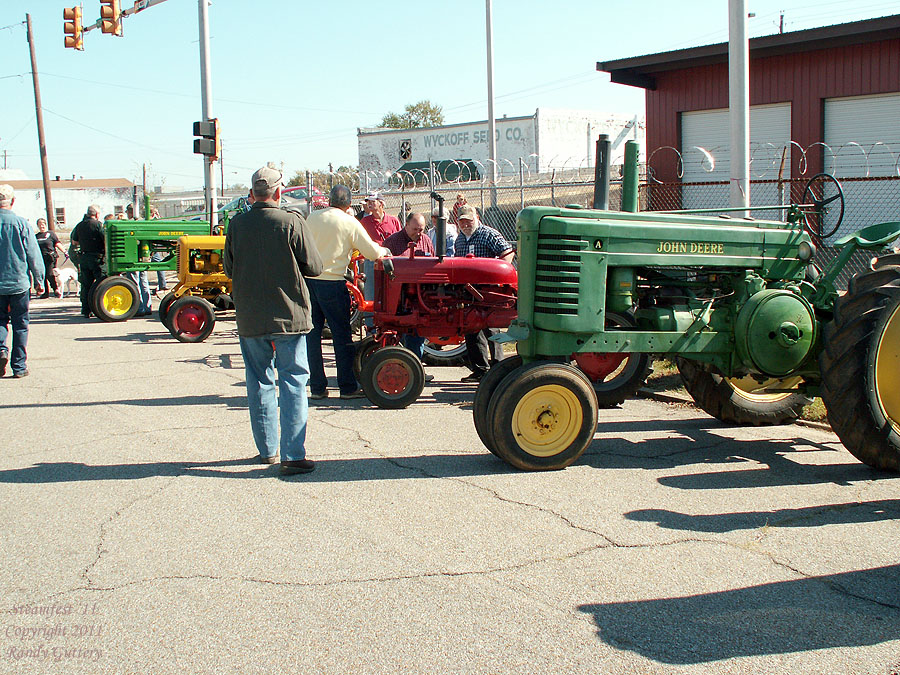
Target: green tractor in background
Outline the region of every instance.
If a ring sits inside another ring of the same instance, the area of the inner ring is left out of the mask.
[[[599,406],[615,405],[643,385],[650,354],[664,355],[676,362],[688,392],[703,410],[722,421],[744,425],[782,424],[795,420],[814,395],[822,396],[832,427],[848,450],[865,464],[881,469],[900,471],[900,254],[873,257],[868,270],[852,276],[847,293],[838,293],[835,282],[856,250],[871,250],[876,256],[900,235],[900,222],[876,223],[834,242],[838,255],[821,271],[814,265],[817,239],[805,229],[806,213],[796,205],[787,208],[786,222],[680,213],[637,213],[637,151],[627,152],[623,204],[632,210],[619,212],[543,207],[526,207],[517,217],[519,291],[516,320],[500,340],[516,342],[518,355],[499,362],[482,378],[474,402],[474,424],[487,449],[514,467],[527,470],[562,469],[578,459],[594,437]],[[842,194],[814,202],[819,210]]]

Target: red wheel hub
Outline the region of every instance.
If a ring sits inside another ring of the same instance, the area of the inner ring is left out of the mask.
[[[181,309],[175,318],[174,323],[179,332],[191,335],[200,333],[205,325],[205,314],[200,308],[188,306]]]
[[[595,382],[602,381],[619,367],[628,355],[619,353],[578,353],[572,355],[579,368],[591,381]]]
[[[393,361],[388,361],[379,368],[375,377],[375,383],[382,392],[388,395],[397,395],[403,393],[409,387],[411,376],[405,365],[399,362]]]

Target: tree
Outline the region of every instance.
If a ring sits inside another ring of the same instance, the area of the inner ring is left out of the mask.
[[[433,127],[443,125],[444,119],[441,106],[434,105],[428,100],[423,100],[418,103],[406,105],[405,112],[399,114],[392,112],[387,113],[383,118],[379,126],[384,128],[407,129]]]
[[[341,174],[333,178],[329,171],[323,170],[314,170],[310,171],[313,186],[327,194],[333,184],[332,182],[346,181],[347,177],[343,174],[354,174],[359,170],[355,167],[342,165],[337,168],[335,174]],[[307,170],[297,170],[294,175],[287,183],[287,187],[302,186],[307,186]]]

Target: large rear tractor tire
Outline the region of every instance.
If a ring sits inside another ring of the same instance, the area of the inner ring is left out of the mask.
[[[874,262],[872,270],[851,277],[847,294],[837,300],[833,319],[825,328],[824,340],[825,348],[820,355],[819,362],[823,380],[822,397],[827,409],[829,423],[850,453],[867,465],[883,470],[900,471],[900,269],[894,256],[886,256]]]
[[[182,342],[191,343],[202,342],[212,333],[215,323],[215,314],[212,305],[203,298],[194,296],[183,296],[171,304],[167,316],[168,328],[173,337]]]
[[[496,455],[492,430],[492,426],[488,417],[488,411],[491,400],[499,385],[506,376],[523,365],[522,358],[518,356],[513,356],[502,360],[493,365],[480,381],[473,402],[473,419],[476,431],[480,439],[490,452]]]
[[[399,409],[407,407],[418,398],[424,388],[425,376],[423,367],[416,354],[404,347],[390,346],[376,351],[364,362],[360,378],[360,383],[369,400],[380,408]]]
[[[491,399],[487,416],[492,427],[495,454],[514,467],[524,470],[556,470],[564,468],[578,459],[589,445],[596,431],[598,410],[595,392],[589,380],[578,369],[571,366],[547,362],[535,362],[516,369],[502,380]]]
[[[712,416],[722,421],[742,425],[762,426],[792,423],[801,415],[803,408],[812,401],[805,393],[784,391],[797,388],[803,381],[798,375],[779,379],[773,378],[761,383],[750,377],[740,378],[728,378],[705,370],[701,364],[684,358],[677,358],[677,364],[686,389],[700,408]]]
[[[430,341],[426,341],[423,350],[423,360],[425,364],[433,366],[466,366],[468,362],[466,345],[464,341],[458,344],[442,344]]]
[[[96,284],[92,290],[93,296],[94,310],[97,317],[106,322],[120,322],[131,318],[136,314],[139,304],[139,291],[135,283],[126,277],[116,275],[105,278]]]

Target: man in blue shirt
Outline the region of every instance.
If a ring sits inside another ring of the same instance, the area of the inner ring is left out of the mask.
[[[467,204],[460,207],[458,213],[458,225],[459,233],[455,242],[454,257],[463,257],[470,254],[476,257],[497,258],[508,262],[512,261],[514,254],[513,248],[497,230],[480,224],[477,211]],[[493,363],[503,358],[501,346],[495,342],[489,342],[489,338],[498,332],[494,329],[489,328],[465,336],[468,358],[473,372],[462,379],[463,382],[478,382]]]
[[[9,184],[0,185],[0,377],[6,376],[6,366],[11,364],[13,377],[20,378],[29,375],[26,365],[26,351],[29,319],[30,269],[35,285],[43,286],[44,268],[38,243],[32,229],[24,218],[15,215],[11,209],[15,200],[14,190]],[[11,357],[7,345],[8,327],[11,323],[12,329],[12,350]]]

